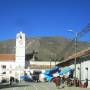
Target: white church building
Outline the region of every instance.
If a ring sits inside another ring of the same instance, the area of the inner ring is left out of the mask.
[[[20,76],[23,75],[24,75],[25,68],[26,62],[25,62],[27,58],[25,58],[25,55],[27,57],[27,55],[25,53],[25,34],[21,32],[19,33],[17,33],[16,38],[16,45],[15,50],[16,48],[15,52],[16,50],[15,54],[0,54],[0,76],[5,75],[7,76],[5,77],[9,77],[12,76],[16,78],[20,79]],[[42,61],[32,61],[28,60],[28,66],[26,67],[29,67],[32,72],[35,70],[36,71],[40,70],[41,71],[52,68],[54,66],[58,63],[60,62],[55,62],[51,61],[53,62],[47,61],[49,62],[45,61],[41,62]]]
[[[25,62],[25,34],[21,32],[17,34],[16,37],[16,53],[14,54],[0,54],[0,79],[2,75],[6,75],[6,77],[12,76],[19,79],[21,74],[22,76],[24,74]]]

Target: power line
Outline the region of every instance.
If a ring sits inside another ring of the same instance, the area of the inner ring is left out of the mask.
[[[66,56],[70,55],[74,48],[74,46],[75,38],[73,38],[71,42],[69,42],[66,46],[61,52],[61,57],[65,57],[65,56],[67,53],[68,51],[68,55]],[[88,23],[85,27],[84,29],[77,33],[77,40],[78,40],[82,37],[87,33],[90,31],[90,23]]]

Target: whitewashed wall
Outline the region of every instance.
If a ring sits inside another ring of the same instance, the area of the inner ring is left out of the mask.
[[[54,65],[55,65],[61,62],[57,62],[51,61],[53,62],[47,61],[30,61],[30,64],[35,65],[51,65],[49,64]]]
[[[82,64],[76,64],[76,76],[80,81],[80,77],[81,77],[81,81],[84,85],[86,78],[88,78],[88,87],[90,87],[90,60],[86,61],[80,63]],[[74,71],[74,75],[75,77],[75,73]],[[74,63],[73,66],[75,67]],[[88,70],[85,69],[88,68]]]
[[[86,61],[85,61],[81,63],[81,79],[84,84],[86,78],[88,78],[88,87],[90,87],[90,60]],[[85,69],[88,68],[88,70]]]

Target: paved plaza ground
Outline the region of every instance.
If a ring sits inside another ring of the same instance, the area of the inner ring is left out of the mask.
[[[90,90],[90,88],[84,88],[74,87],[70,87],[58,88],[60,89],[56,88],[55,84],[50,82],[44,83],[45,82],[41,83],[34,83],[28,82],[30,83],[23,83],[16,85],[15,85],[12,87],[11,87],[8,85],[0,86],[0,90]]]

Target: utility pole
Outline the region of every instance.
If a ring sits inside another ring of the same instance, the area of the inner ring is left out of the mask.
[[[77,33],[75,33],[75,63],[74,61],[75,67],[75,80],[76,78],[76,70],[77,58]]]
[[[73,32],[75,35],[75,58],[74,62],[75,68],[75,80],[76,78],[76,70],[77,58],[77,39],[78,33],[72,30],[68,30],[69,32]]]

